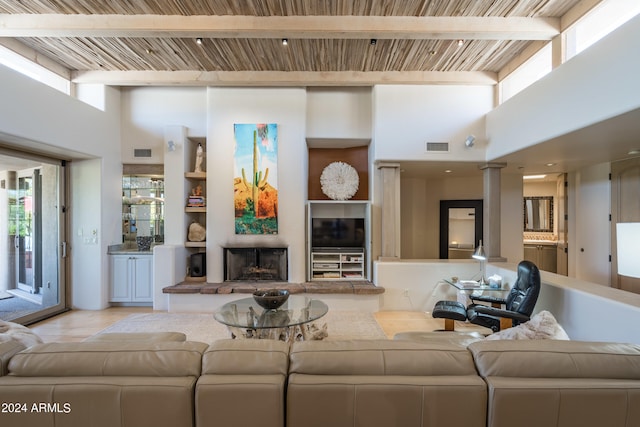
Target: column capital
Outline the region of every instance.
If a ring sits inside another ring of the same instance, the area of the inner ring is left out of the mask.
[[[388,168],[396,168],[396,169],[400,168],[400,163],[395,162],[391,162],[379,161],[377,162],[376,163],[376,167],[377,169]]]
[[[503,162],[489,162],[482,165],[477,166],[480,170],[491,169],[501,169],[507,166],[507,163]]]

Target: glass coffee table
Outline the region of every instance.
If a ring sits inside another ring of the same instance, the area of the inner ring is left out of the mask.
[[[322,318],[328,311],[328,306],[322,301],[299,295],[290,295],[288,299],[280,308],[268,310],[264,309],[257,304],[253,297],[245,298],[226,303],[213,313],[215,320],[227,326],[233,338],[257,338],[278,339],[287,341],[317,339],[322,339],[327,331],[310,323]]]

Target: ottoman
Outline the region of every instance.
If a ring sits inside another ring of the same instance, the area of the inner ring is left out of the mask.
[[[454,331],[454,321],[467,321],[466,308],[462,303],[455,301],[444,300],[436,303],[432,312],[432,316],[435,318],[445,318],[445,331]]]

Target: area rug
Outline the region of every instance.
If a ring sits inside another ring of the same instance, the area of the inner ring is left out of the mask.
[[[226,327],[215,320],[212,314],[149,313],[147,314],[133,314],[99,332],[98,334],[119,332],[181,332],[186,334],[188,340],[209,343],[219,339],[230,338],[230,333]],[[329,311],[325,316],[315,322],[316,326],[321,327],[326,323],[328,336],[325,340],[372,339],[386,339],[385,334],[371,313],[347,311]]]

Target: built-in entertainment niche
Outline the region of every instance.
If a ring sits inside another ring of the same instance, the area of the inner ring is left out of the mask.
[[[367,280],[370,276],[370,202],[354,201],[309,201],[307,209],[307,274],[308,280]]]

